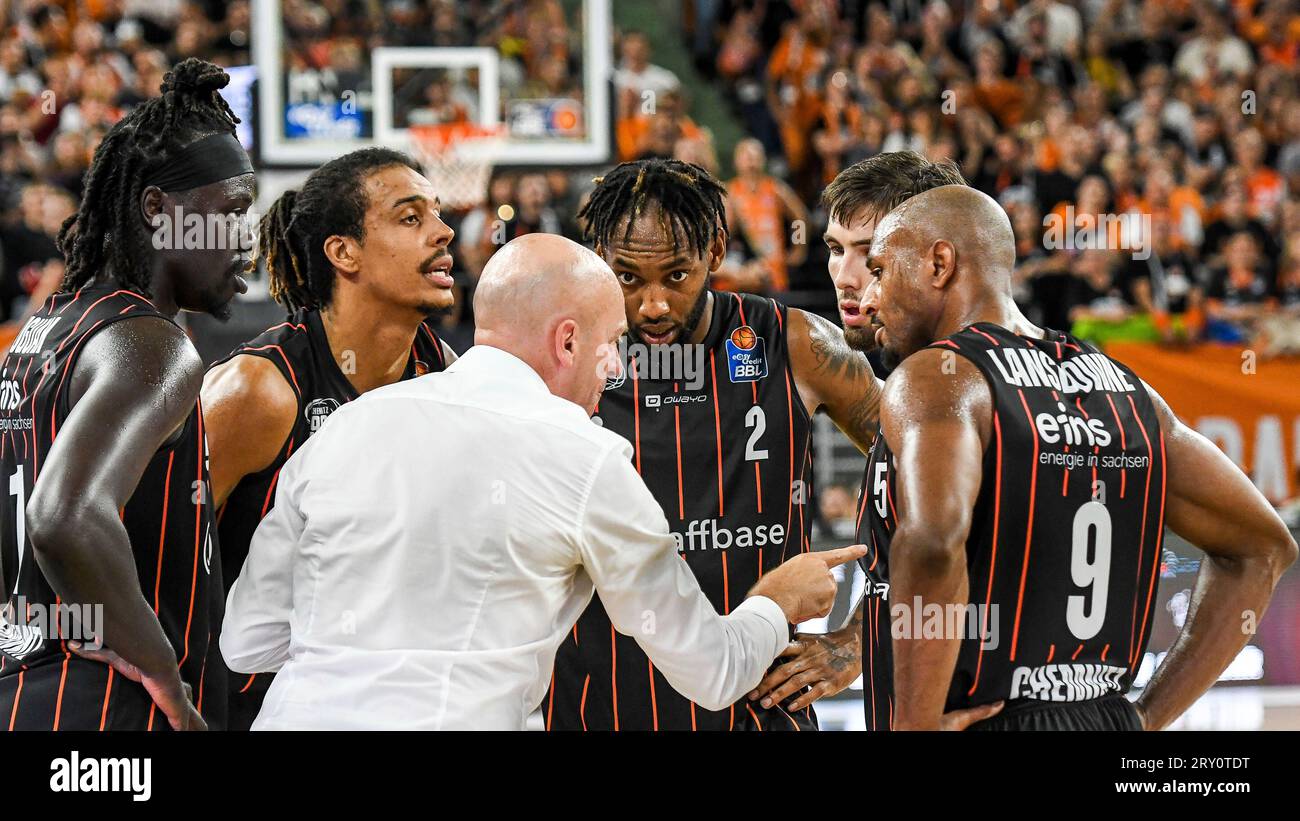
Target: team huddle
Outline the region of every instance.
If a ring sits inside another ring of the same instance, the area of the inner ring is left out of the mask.
[[[0,457],[11,500],[0,508],[0,726],[16,729],[518,728],[540,706],[547,730],[816,730],[816,703],[862,677],[867,729],[1163,729],[1216,681],[1249,638],[1241,614],[1262,615],[1297,546],[1273,509],[1232,462],[1182,422],[1132,370],[1070,334],[1031,325],[1011,298],[1015,243],[1006,213],[955,169],[909,152],[884,153],[843,170],[824,192],[829,269],[843,326],[773,299],[711,288],[728,264],[728,189],[701,167],[674,160],[639,159],[608,171],[577,215],[589,248],[546,234],[515,238],[489,259],[475,293],[476,345],[458,360],[428,317],[452,304],[454,232],[441,220],[437,183],[401,152],[371,147],[333,159],[275,202],[261,222],[256,251],[286,318],[206,369],[175,316],[182,310],[227,317],[253,256],[233,241],[219,249],[159,248],[148,239],[159,214],[245,215],[253,205],[256,179],[219,91],[229,80],[217,66],[189,58],[167,75],[162,96],[140,105],[109,132],[94,157],[81,207],[59,235],[68,270],[62,287],[28,322],[2,362]],[[855,547],[812,550],[812,418],[822,410],[864,454]],[[1136,702],[1126,697],[1147,646],[1166,526],[1207,553],[1182,631]],[[868,581],[846,624],[826,635],[791,633],[791,625],[829,613],[835,590],[830,567],[857,560]],[[102,604],[100,643],[32,619],[84,601]],[[696,372],[645,367],[670,357],[623,357],[630,348],[699,353]],[[918,629],[934,607],[958,615],[947,630]],[[877,348],[890,376],[879,380],[864,354]],[[371,602],[339,601],[359,589]]]

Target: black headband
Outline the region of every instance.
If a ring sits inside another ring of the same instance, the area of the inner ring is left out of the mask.
[[[216,133],[190,144],[173,157],[151,169],[146,175],[146,185],[153,185],[166,192],[187,190],[234,177],[253,171],[249,157],[234,135],[227,133]]]

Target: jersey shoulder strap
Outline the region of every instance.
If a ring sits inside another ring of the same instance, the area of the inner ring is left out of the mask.
[[[309,395],[312,370],[306,361],[306,349],[310,347],[309,333],[305,311],[301,309],[286,316],[285,320],[270,327],[253,339],[239,344],[231,353],[213,363],[212,367],[216,367],[242,355],[255,356],[268,360],[274,365],[294,391],[296,399],[302,404],[304,396]]]
[[[785,332],[788,310],[786,306],[772,298],[746,293],[714,291],[714,298],[722,302],[720,310],[715,314],[715,318],[721,321],[726,338],[743,326],[748,326],[756,335],[764,338],[779,339],[781,348],[785,348]]]

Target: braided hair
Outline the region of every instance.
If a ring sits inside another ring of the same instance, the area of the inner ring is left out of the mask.
[[[578,215],[586,240],[606,249],[616,241],[627,241],[638,218],[649,210],[651,203],[658,203],[661,220],[679,246],[683,244],[703,259],[719,234],[725,241],[727,234],[725,205],[727,189],[701,166],[673,159],[651,158],[621,164],[596,181],[596,187]]]
[[[330,306],[334,290],[335,271],[324,251],[324,240],[335,235],[364,240],[364,219],[369,204],[364,186],[366,178],[374,172],[397,165],[405,166],[419,173],[421,167],[409,155],[390,149],[373,147],[358,150],[332,160],[312,173],[299,191],[288,190],[278,198],[260,221],[257,256],[264,261],[271,296],[290,311],[301,308],[320,309]]]
[[[78,211],[64,222],[58,235],[58,247],[65,257],[66,268],[61,290],[74,292],[108,269],[120,284],[147,297],[151,296],[148,258],[152,248],[140,216],[140,196],[146,185],[145,172],[198,139],[217,133],[233,133],[239,120],[219,93],[231,78],[218,66],[195,58],[187,58],[165,75],[160,96],[140,104],[108,131],[95,152],[85,179],[83,196]]]

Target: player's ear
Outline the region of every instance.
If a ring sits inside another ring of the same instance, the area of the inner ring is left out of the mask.
[[[354,238],[337,235],[332,235],[324,240],[323,249],[328,260],[335,269],[345,274],[355,275],[360,270],[359,247]]]
[[[727,246],[724,234],[719,233],[715,235],[708,251],[708,273],[715,273],[720,267],[726,256]]]
[[[561,366],[571,366],[576,359],[578,327],[576,321],[570,318],[561,321],[556,327],[553,340],[555,354]]]
[[[154,223],[156,217],[164,212],[164,194],[158,186],[151,185],[145,187],[141,193],[140,204],[141,215],[146,225],[152,228],[157,227]],[[182,226],[172,226],[175,230],[180,231]]]
[[[956,250],[952,243],[946,240],[937,240],[930,249],[930,277],[932,286],[940,289],[946,287],[955,272],[956,266]]]

